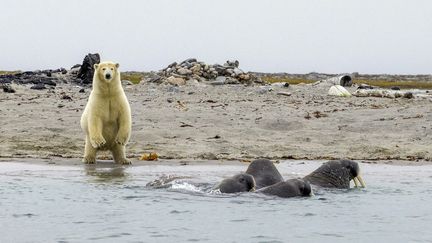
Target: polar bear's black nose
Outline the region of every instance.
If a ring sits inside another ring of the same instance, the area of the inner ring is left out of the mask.
[[[105,76],[106,79],[110,79],[111,78],[111,74],[107,73]]]

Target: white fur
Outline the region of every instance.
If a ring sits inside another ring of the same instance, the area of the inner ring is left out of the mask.
[[[81,126],[86,135],[86,140],[84,157],[83,162],[88,163],[95,163],[96,159],[96,152],[99,150],[111,150],[115,163],[127,164],[131,164],[125,155],[125,146],[130,138],[131,130],[131,113],[129,104],[127,98],[121,85],[120,73],[118,69],[118,65],[111,62],[103,62],[95,66],[95,71],[93,79],[93,87],[87,104],[81,118]],[[110,79],[105,78],[107,73],[112,74]]]

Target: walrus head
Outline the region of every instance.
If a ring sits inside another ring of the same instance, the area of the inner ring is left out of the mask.
[[[332,160],[325,163],[317,169],[308,175],[303,179],[314,185],[330,188],[350,188],[350,181],[353,180],[356,187],[366,187],[365,183],[360,175],[360,168],[357,162],[349,160]]]
[[[254,177],[256,184],[256,188],[258,189],[272,185],[285,180],[283,178],[275,166],[270,160],[266,159],[258,159],[251,162],[246,171],[246,173],[251,175]]]
[[[247,173],[243,173],[235,175],[233,177],[225,179],[217,185],[215,189],[218,190],[223,193],[232,193],[245,192],[254,191],[255,189],[255,181],[252,175],[246,174]]]

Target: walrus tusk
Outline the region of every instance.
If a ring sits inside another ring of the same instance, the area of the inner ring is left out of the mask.
[[[366,185],[363,180],[361,176],[359,175],[354,179],[357,179],[360,183],[363,188],[367,187],[366,186]]]
[[[355,188],[359,187],[359,184],[356,177],[355,178],[354,176],[353,181],[355,185]]]
[[[361,176],[359,174],[358,176],[353,178],[353,182],[354,180],[355,187],[359,187],[359,182],[362,188],[363,188],[367,187],[366,186]]]

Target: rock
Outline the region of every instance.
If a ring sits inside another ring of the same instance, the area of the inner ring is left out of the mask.
[[[14,93],[17,91],[11,87],[12,86],[7,85],[3,85],[2,88],[5,93]]]
[[[195,74],[198,74],[201,70],[201,65],[200,64],[196,64],[189,70]]]
[[[246,73],[239,68],[239,61],[228,61],[223,65],[218,64],[210,65],[207,64],[194,58],[189,58],[178,64],[176,62],[172,63],[160,71],[156,74],[162,78],[156,78],[156,82],[165,81],[170,77],[181,78],[185,80],[195,80],[198,82],[208,82],[213,85],[226,84],[240,84],[240,83],[249,85],[255,83],[263,83],[260,78],[250,73]],[[144,81],[152,82],[148,78]],[[187,83],[195,83],[195,81],[191,82]]]
[[[79,71],[77,75],[77,78],[81,79],[83,84],[88,84],[92,83],[94,71],[94,64],[96,64],[100,63],[100,57],[98,53],[92,54],[88,53],[90,54],[86,55],[81,66]]]
[[[177,66],[177,62],[175,62],[171,63],[169,66],[168,64],[168,68],[172,68],[176,66]]]
[[[225,66],[238,68],[239,66],[239,61],[235,60],[227,60],[225,64]]]
[[[243,71],[236,67],[236,68],[233,69],[233,71],[236,76],[240,75],[244,73]]]
[[[170,76],[166,81],[170,84],[179,86],[181,85],[185,85],[186,83],[185,79],[177,77]]]
[[[402,97],[405,98],[410,99],[414,98],[414,96],[412,92],[408,92],[404,93]]]
[[[401,90],[399,86],[393,86],[389,89],[394,90]]]
[[[79,93],[85,93],[85,89],[83,88],[79,90]]]
[[[187,75],[192,74],[192,71],[185,68],[181,68],[177,70],[177,73],[181,75]]]
[[[197,62],[197,59],[195,58],[190,58],[185,60],[179,65],[186,63],[190,63]]]
[[[32,89],[37,90],[41,90],[46,89],[45,85],[41,83],[37,83],[39,84],[36,84],[29,88]]]
[[[149,79],[148,78],[148,82],[149,82],[153,83],[158,82],[162,80],[162,77],[158,75],[155,75]]]
[[[360,84],[358,87],[358,89],[374,89],[374,87],[366,84]]]
[[[345,97],[350,97],[351,95],[345,88],[339,85],[335,85],[329,88],[328,95],[334,96]]]

